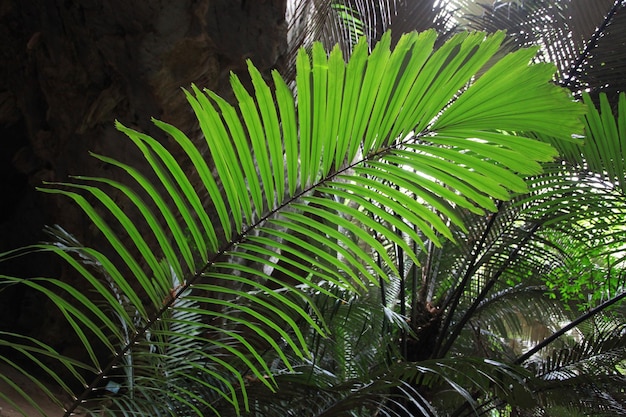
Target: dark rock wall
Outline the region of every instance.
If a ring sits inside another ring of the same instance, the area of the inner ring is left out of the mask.
[[[167,139],[151,125],[150,118],[155,117],[173,124],[187,132],[195,132],[194,119],[180,89],[194,83],[229,97],[228,77],[231,71],[242,75],[246,73],[245,59],[250,58],[262,72],[269,73],[286,49],[285,0],[140,0],[0,0],[0,252],[41,240],[43,224],[60,224],[85,244],[98,246],[101,238],[69,200],[34,191],[44,181],[67,181],[70,175],[102,175],[106,167],[88,154],[91,150],[142,167],[136,151],[113,126],[114,120],[150,133],[167,144]],[[60,349],[67,349],[55,315],[44,313],[50,307],[42,300],[16,287],[0,292],[0,328],[28,332],[42,337]],[[46,275],[61,276],[79,287],[81,282],[48,258],[30,258],[0,265],[0,272],[24,276]],[[107,171],[107,177],[118,175]]]

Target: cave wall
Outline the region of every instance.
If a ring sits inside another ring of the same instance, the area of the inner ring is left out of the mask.
[[[180,88],[195,83],[229,97],[228,77],[231,71],[244,76],[248,57],[264,74],[274,67],[286,50],[285,0],[141,0],[0,0],[0,193],[0,252],[45,239],[42,230],[44,225],[60,224],[85,244],[98,247],[103,239],[69,200],[36,192],[43,181],[67,181],[70,175],[102,175],[108,167],[87,153],[92,152],[106,155],[143,168],[138,153],[113,126],[116,119],[129,126],[149,133],[167,145],[169,141],[149,121],[153,117],[172,123],[190,134],[197,130],[193,116]],[[0,329],[34,334],[70,355],[72,347],[67,345],[57,315],[48,312],[53,308],[37,296],[16,287],[0,292]],[[40,275],[59,276],[80,288],[81,282],[52,259],[40,256],[0,264],[0,273],[27,277]],[[106,176],[117,178],[116,173],[107,171]]]

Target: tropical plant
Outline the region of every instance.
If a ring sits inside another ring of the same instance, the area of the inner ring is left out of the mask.
[[[89,357],[85,362],[63,357],[43,343],[14,334],[3,334],[2,344],[13,352],[2,361],[26,373],[42,389],[39,375],[21,366],[21,360],[30,360],[69,394],[81,386],[65,413],[69,415],[80,406],[88,406],[93,414],[120,411],[126,415],[188,415],[260,413],[254,392],[260,388],[272,392],[306,373],[318,375],[311,383],[331,391],[334,402],[326,416],[367,410],[396,415],[416,407],[428,414],[437,407],[428,393],[453,388],[462,400],[473,401],[471,393],[497,383],[503,398],[512,396],[510,386],[522,386],[521,370],[490,361],[454,358],[450,362],[396,363],[402,354],[361,350],[353,330],[364,321],[345,316],[345,308],[371,320],[371,333],[403,321],[392,313],[381,315],[361,306],[373,286],[387,293],[409,265],[422,265],[415,247],[442,246],[459,232],[468,233],[463,214],[498,210],[495,202],[527,190],[522,176],[540,174],[540,164],[557,156],[550,146],[527,135],[567,138],[580,131],[581,108],[564,90],[549,84],[554,68],[546,64],[528,65],[537,49],[522,49],[484,67],[498,51],[505,34],[460,33],[435,50],[435,31],[403,35],[392,52],[390,34],[384,35],[369,55],[367,41],[359,41],[346,64],[338,47],[328,54],[319,43],[297,57],[296,100],[279,73],[273,73],[273,90],[251,63],[249,67],[254,92],[250,94],[236,77],[231,78],[238,109],[211,92],[194,87],[186,93],[204,135],[209,153],[205,156],[177,127],[155,120],[155,125],[169,134],[190,161],[200,181],[194,185],[170,152],[151,136],[117,125],[140,150],[155,172],[142,174],[126,163],[100,155],[93,156],[126,173],[134,182],[133,187],[109,178],[76,177],[73,183],[47,185],[42,191],[67,196],[76,202],[110,243],[110,248],[85,248],[58,228],[55,241],[26,249],[56,253],[93,287],[93,294],[81,294],[60,279],[2,277],[3,285],[27,285],[51,298],[64,315]],[[332,349],[345,359],[333,365],[318,349]],[[378,366],[360,368],[346,358],[359,356]],[[111,188],[122,192],[128,201],[116,202],[106,192]],[[465,388],[456,381],[459,365],[473,371],[464,373]],[[350,402],[335,401],[342,386]],[[89,402],[95,391],[109,401]],[[336,319],[343,316],[350,327],[338,326]],[[419,381],[429,392],[420,392],[413,381]],[[403,343],[410,340],[407,325]],[[136,211],[140,222],[127,214]],[[10,252],[5,259],[22,253]]]
[[[585,147],[573,142],[551,142],[559,149],[561,158],[557,164],[544,165],[545,173],[529,182],[533,192],[514,205],[501,205],[496,217],[464,216],[466,223],[473,234],[459,232],[458,245],[449,245],[442,250],[424,250],[421,267],[408,267],[397,285],[402,289],[396,294],[400,312],[409,315],[419,334],[400,338],[404,357],[417,346],[419,359],[433,355],[432,332],[442,332],[440,322],[431,312],[439,311],[445,320],[437,354],[470,354],[499,358],[505,362],[522,363],[538,352],[561,348],[566,332],[617,305],[624,297],[622,225],[624,197],[621,188],[624,161],[621,150],[624,134],[624,106],[617,106],[624,65],[623,46],[623,2],[545,1],[512,2],[500,1],[485,5],[457,2],[460,12],[455,14],[462,26],[491,30],[506,29],[510,35],[505,46],[512,49],[534,43],[543,45],[539,60],[554,62],[560,67],[556,80],[583,98],[588,106]],[[568,414],[579,412],[583,415],[614,415],[622,412],[620,408],[606,408],[600,397],[619,399],[612,404],[619,404],[624,392],[623,365],[610,385],[586,386],[595,402],[585,403],[581,395],[578,412],[574,403],[561,404]],[[624,359],[624,348],[621,344],[600,368],[607,369]],[[400,16],[413,7],[430,10],[408,2],[395,5]],[[574,320],[568,308],[585,309],[584,314]],[[500,412],[511,412],[510,404],[500,408]],[[483,407],[493,406],[497,401],[485,401]],[[612,313],[623,318],[623,308]],[[397,264],[406,263],[401,254]],[[559,330],[563,322],[574,321]],[[571,383],[583,385],[580,378]],[[454,329],[451,337],[445,330]],[[555,406],[547,412],[557,413]]]
[[[302,2],[316,5],[299,42],[308,45],[305,34],[343,44],[347,65],[336,48],[328,55],[319,44],[297,54],[296,99],[289,88],[291,76],[273,75],[273,89],[250,64],[253,94],[232,78],[238,110],[214,94],[194,88],[187,95],[207,141],[198,147],[175,127],[155,121],[180,146],[196,173],[191,174],[162,145],[147,135],[119,126],[145,155],[155,173],[139,173],[122,161],[95,156],[130,176],[133,186],[106,178],[77,178],[73,184],[54,185],[44,190],[74,199],[111,243],[110,248],[86,248],[60,228],[52,229],[53,242],[28,249],[56,253],[94,287],[94,294],[81,295],[61,280],[3,277],[4,285],[27,285],[48,295],[63,311],[90,359],[84,363],[60,356],[50,347],[18,335],[3,334],[4,362],[21,369],[37,385],[44,378],[22,363],[34,361],[67,392],[79,392],[67,413],[81,405],[93,413],[135,415],[430,415],[575,413],[615,415],[623,395],[624,328],[619,318],[583,327],[623,298],[620,227],[606,227],[623,215],[623,194],[610,183],[620,178],[620,159],[602,150],[596,159],[568,137],[581,132],[575,120],[582,110],[548,82],[554,70],[546,64],[527,66],[535,51],[523,49],[502,59],[501,43],[515,44],[503,35],[463,34],[452,37],[453,15],[437,2],[343,2],[331,6],[329,2]],[[610,95],[600,117],[588,112],[587,137],[601,150],[620,142],[624,117],[612,118]],[[391,40],[385,29],[402,27],[402,7],[416,11],[426,6],[423,24],[440,27],[442,34],[422,33]],[[560,6],[531,2],[498,2],[482,16],[524,13],[526,23]],[[585,299],[582,315],[563,328],[577,309],[575,285],[592,288],[596,284],[605,285],[597,300]],[[122,192],[128,201],[112,201],[106,193],[112,187]],[[559,149],[560,161],[548,163],[555,154],[545,141]],[[603,131],[613,131],[617,130],[608,146]],[[547,37],[532,39],[545,47]],[[595,176],[587,173],[594,160]],[[576,60],[581,69],[589,61]]]

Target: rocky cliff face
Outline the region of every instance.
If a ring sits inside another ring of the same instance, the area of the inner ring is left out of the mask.
[[[191,135],[196,129],[194,118],[180,89],[194,83],[229,97],[228,78],[231,71],[243,75],[246,71],[245,59],[250,58],[261,71],[270,72],[286,49],[285,0],[181,0],[175,1],[143,0],[139,2],[124,0],[0,0],[0,194],[0,252],[41,240],[43,224],[60,224],[86,245],[99,245],[100,237],[70,201],[35,192],[35,188],[45,181],[67,181],[70,175],[101,175],[108,168],[96,159],[89,157],[88,152],[103,154],[135,165],[140,163],[136,152],[113,125],[115,119],[131,127],[150,133],[167,144],[167,139],[151,125],[150,118],[154,117],[174,124]],[[16,287],[0,293],[0,329],[5,330],[28,331],[70,354],[71,347],[45,302]],[[62,277],[80,288],[80,282],[48,258],[30,258],[0,265],[0,272],[21,276],[50,275]]]

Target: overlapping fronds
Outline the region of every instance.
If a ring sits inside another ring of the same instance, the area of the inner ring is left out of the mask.
[[[327,415],[331,416],[341,410],[349,415],[369,414],[383,403],[389,392],[389,386],[381,383],[369,388],[372,370],[384,365],[392,357],[397,357],[394,328],[408,327],[403,318],[391,310],[381,307],[376,287],[361,297],[336,287],[329,286],[329,294],[311,292],[311,297],[329,327],[329,337],[322,337],[314,331],[307,332],[307,340],[312,354],[311,358],[293,358],[293,365],[296,372],[278,374],[276,378],[278,389],[273,392],[259,382],[249,385],[250,396],[255,399],[250,415]]]
[[[365,38],[370,47],[374,46],[386,31],[391,30],[397,35],[413,31],[423,31],[434,28],[439,34],[438,44],[451,37],[456,27],[453,20],[453,10],[449,7],[451,2],[443,2],[436,0],[377,0],[373,1],[351,0],[292,0],[287,3],[287,15],[289,47],[281,66],[281,73],[287,81],[293,79],[298,50],[302,48],[309,49],[315,41],[321,41],[328,49],[337,44],[346,55],[350,55],[360,38]]]
[[[477,412],[481,406],[479,398],[483,392],[490,392],[493,397],[498,398],[514,406],[520,405],[525,407],[533,403],[533,396],[529,389],[530,385],[526,379],[530,376],[529,372],[518,366],[513,366],[487,359],[456,357],[424,361],[416,364],[400,364],[392,368],[389,374],[400,372],[404,374],[404,380],[415,378],[416,384],[424,388],[425,395],[434,395],[438,410],[442,410],[448,415],[467,406],[469,416]]]
[[[445,312],[440,339],[439,355],[445,354],[454,346],[454,351],[477,354],[489,354],[492,348],[503,343],[492,341],[521,338],[526,334],[520,327],[529,328],[533,319],[550,322],[552,313],[558,313],[552,301],[545,297],[546,288],[544,284],[545,276],[563,263],[561,254],[537,236],[537,226],[524,217],[517,204],[499,204],[497,212],[484,219],[479,216],[465,216],[466,221],[475,232],[465,241],[471,245],[458,247],[451,246],[435,250],[448,252],[439,256],[441,263],[437,266],[440,277],[434,285],[435,303]],[[535,314],[526,312],[532,306],[536,308]],[[450,260],[455,260],[455,264],[450,264]]]
[[[51,348],[13,336],[5,343],[25,359],[46,360],[38,365],[69,393],[74,391],[49,361],[57,364],[82,387],[65,413],[69,415],[95,393],[116,395],[101,412],[122,408],[127,414],[178,415],[221,414],[215,404],[227,403],[237,414],[251,407],[247,387],[253,381],[277,390],[276,374],[295,372],[292,359],[312,357],[301,323],[323,336],[329,331],[305,288],[331,295],[325,283],[355,293],[399,274],[383,242],[390,242],[409,254],[414,253],[404,237],[421,244],[427,239],[436,245],[452,237],[451,225],[464,229],[457,208],[480,213],[497,208],[494,201],[527,190],[522,176],[540,173],[542,163],[557,155],[550,145],[519,135],[521,131],[566,138],[579,131],[582,108],[563,90],[549,83],[555,67],[529,64],[537,49],[523,49],[500,60],[476,80],[475,74],[495,55],[505,35],[460,34],[435,50],[435,31],[404,35],[392,52],[390,34],[385,34],[370,55],[366,41],[360,41],[346,64],[338,47],[327,53],[319,43],[297,58],[297,99],[277,72],[271,87],[251,63],[249,69],[254,91],[247,91],[236,76],[231,81],[237,106],[194,86],[186,93],[204,135],[209,155],[202,154],[182,131],[161,121],[154,121],[184,152],[199,179],[195,184],[168,150],[155,138],[117,124],[144,156],[153,172],[141,173],[127,163],[101,155],[93,156],[127,174],[131,185],[107,178],[76,177],[74,183],[52,184],[42,191],[71,198],[110,244],[107,248],[86,248],[74,243],[36,245],[32,249],[56,253],[93,288],[85,295],[56,277],[27,280],[2,276],[3,285],[24,284],[48,296],[63,313],[89,359],[83,364],[63,357]],[[112,187],[126,198],[116,202],[106,193]]]
[[[480,2],[470,12],[462,17],[467,20],[470,27],[489,31],[507,30],[513,45],[520,47],[531,45],[542,45],[540,59],[558,65],[558,79],[573,90],[580,92],[586,88],[602,89],[608,87],[601,84],[600,80],[607,80],[607,75],[613,80],[606,68],[607,64],[619,74],[623,74],[621,64],[617,64],[621,59],[619,31],[621,17],[616,11],[621,8],[620,1],[610,0],[600,0],[591,2],[583,0],[549,1],[545,0]],[[610,83],[612,89],[622,82]]]
[[[564,340],[561,348],[552,347],[541,354],[535,354],[526,366],[533,376],[527,375],[523,388],[528,389],[525,395],[513,395],[513,401],[496,395],[482,401],[477,410],[471,408],[469,402],[458,408],[453,416],[467,416],[485,413],[492,409],[505,410],[515,409],[521,415],[542,415],[547,412],[551,415],[574,415],[597,416],[622,415],[624,411],[623,405],[624,395],[624,373],[620,366],[624,351],[624,328],[623,324],[596,318],[571,336]],[[591,326],[591,331],[582,329]]]
[[[604,323],[600,321],[595,324],[599,327],[581,334],[583,339],[562,349],[558,349],[551,353],[548,358],[536,363],[541,368],[537,370],[537,375],[546,380],[563,380],[581,375],[589,377],[598,377],[604,375],[622,375],[616,367],[623,360],[626,349],[626,330],[623,323],[617,325],[611,321]]]
[[[599,302],[618,296],[624,291],[624,277],[621,268],[623,260],[623,243],[626,232],[622,224],[626,208],[624,193],[619,185],[608,180],[605,174],[597,174],[567,163],[547,164],[543,174],[528,181],[531,193],[520,201],[525,217],[539,219],[544,226],[540,234],[546,253],[553,252],[557,257],[550,262],[552,272],[544,275],[546,284],[566,301],[576,301],[581,308],[592,307]],[[606,147],[607,141],[602,140],[593,146]],[[621,156],[616,154],[615,163],[620,164]],[[598,170],[604,169],[599,165]]]
[[[476,410],[480,403],[474,396],[475,392],[493,392],[495,397],[506,401],[511,404],[532,404],[532,395],[528,390],[527,378],[532,375],[525,369],[490,360],[457,357],[438,360],[429,360],[416,363],[402,363],[392,364],[387,368],[372,368],[368,374],[361,377],[337,382],[334,375],[328,378],[311,378],[313,374],[324,372],[323,368],[313,366],[301,368],[301,373],[277,376],[286,384],[277,393],[278,398],[259,385],[254,388],[259,390],[255,412],[259,415],[284,415],[331,416],[342,415],[359,416],[363,415],[404,416],[412,415],[435,416],[442,412],[448,412],[467,401]],[[334,382],[320,385],[314,383],[324,380]]]
[[[560,323],[568,319],[568,315],[563,310],[559,303],[546,296],[547,287],[541,286],[535,286],[526,283],[498,291],[482,302],[472,319],[468,331],[474,331],[474,337],[465,338],[477,343],[473,346],[475,354],[484,349],[483,353],[490,354],[495,347],[501,351],[493,351],[493,357],[502,360],[512,361],[515,357],[509,355],[520,355],[525,346],[520,343],[538,343],[560,327]],[[463,346],[459,343],[455,346],[457,350]]]
[[[590,415],[620,415],[626,412],[624,405],[626,394],[623,388],[626,381],[626,375],[620,365],[623,361],[626,350],[626,334],[623,322],[619,324],[609,321],[594,320],[595,328],[579,333],[579,341],[573,339],[569,345],[561,349],[554,350],[544,359],[535,358],[530,365],[535,367],[537,376],[542,380],[537,383],[537,392],[543,405],[548,409],[555,407],[569,408]]]

